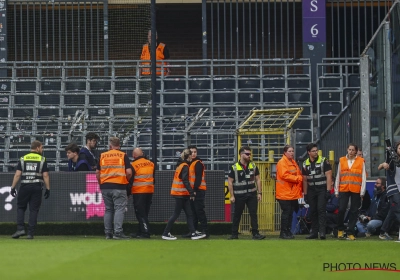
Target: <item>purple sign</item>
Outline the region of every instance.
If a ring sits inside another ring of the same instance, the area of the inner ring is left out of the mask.
[[[303,22],[303,42],[307,43],[310,42],[326,42],[326,0],[302,0]]]

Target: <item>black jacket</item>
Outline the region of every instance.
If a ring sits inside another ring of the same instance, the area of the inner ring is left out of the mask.
[[[373,220],[379,220],[384,221],[389,211],[389,203],[387,200],[387,195],[386,190],[380,194],[376,195],[371,202],[371,204],[370,210],[372,210],[371,208],[375,208],[376,209],[375,213],[370,213]],[[377,205],[377,208],[376,206],[374,207],[373,204]]]

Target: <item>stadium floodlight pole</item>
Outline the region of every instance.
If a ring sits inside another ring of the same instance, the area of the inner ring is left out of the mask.
[[[155,6],[156,4],[156,0],[151,0],[151,43],[152,41],[150,53],[151,59],[151,88],[152,98],[151,97],[152,110],[152,158],[154,165],[154,170],[157,170],[157,129],[156,100],[156,42],[156,37],[157,33],[156,28],[156,10]]]

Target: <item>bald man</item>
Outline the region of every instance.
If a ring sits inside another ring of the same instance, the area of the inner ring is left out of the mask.
[[[133,173],[131,183],[131,193],[133,196],[133,201],[135,213],[139,224],[139,228],[137,233],[134,233],[130,236],[137,238],[150,238],[150,231],[148,218],[150,207],[152,203],[152,196],[154,192],[154,164],[144,156],[142,149],[138,148],[133,149],[133,154],[134,161],[130,164],[132,165]]]

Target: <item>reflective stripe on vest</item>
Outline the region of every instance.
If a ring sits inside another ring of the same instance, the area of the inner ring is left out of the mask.
[[[177,167],[175,172],[174,175],[173,181],[170,194],[176,196],[189,196],[190,194],[187,190],[184,184],[182,179],[178,178],[181,173],[183,167],[186,166],[189,168],[189,166],[187,163],[183,162]]]
[[[323,166],[326,159],[327,158],[318,156],[318,158],[316,162],[315,163],[315,169],[313,170],[320,170],[320,174],[312,175],[308,175],[306,176],[308,185],[311,186],[326,186],[326,178],[323,167]],[[311,172],[311,163],[309,158],[307,158],[307,160],[303,162],[303,168],[307,170],[309,172]]]
[[[154,163],[147,159],[143,158],[139,158],[131,163],[131,165],[135,172],[133,182],[131,189],[131,194],[148,193],[154,193]]]
[[[156,69],[156,74],[157,76],[161,76],[161,65],[166,65],[160,60],[164,60],[164,52],[165,44],[160,42],[156,49],[156,63],[158,67]],[[143,47],[142,51],[141,60],[151,60],[150,52],[148,44],[144,44]],[[144,75],[150,75],[151,73],[151,68],[141,68],[141,74]],[[165,67],[163,68],[164,76],[167,74],[167,68]],[[148,62],[142,62],[142,65],[149,65],[152,63]]]
[[[22,172],[21,175],[21,183],[23,184],[40,183],[44,183],[42,173],[43,166],[45,161],[45,157],[35,153],[30,153],[20,158]]]
[[[204,170],[205,170],[204,164],[199,160],[194,160],[196,161],[192,162],[189,168],[189,181],[192,188],[194,188],[195,179],[196,179],[195,169],[195,165],[199,162],[203,165],[203,169],[201,183],[199,187],[198,188],[205,191],[206,189],[205,174]]]
[[[239,178],[238,171],[243,171],[243,169],[241,165],[237,162],[232,166],[235,174],[235,180],[233,183],[234,194],[242,194],[250,192],[255,192],[257,189],[255,185],[255,181],[254,180],[250,181],[239,181]],[[248,167],[249,172],[253,172],[253,176],[255,177],[255,174],[256,166],[253,162],[249,162]]]
[[[126,175],[125,159],[125,154],[121,151],[117,150],[110,150],[101,154],[100,159],[100,184],[111,183],[123,185],[129,184]]]
[[[362,182],[362,175],[364,160],[361,158],[357,157],[354,162],[351,168],[349,169],[347,156],[340,158],[340,165],[341,171],[340,169],[339,186],[339,192],[347,192],[360,193]]]

